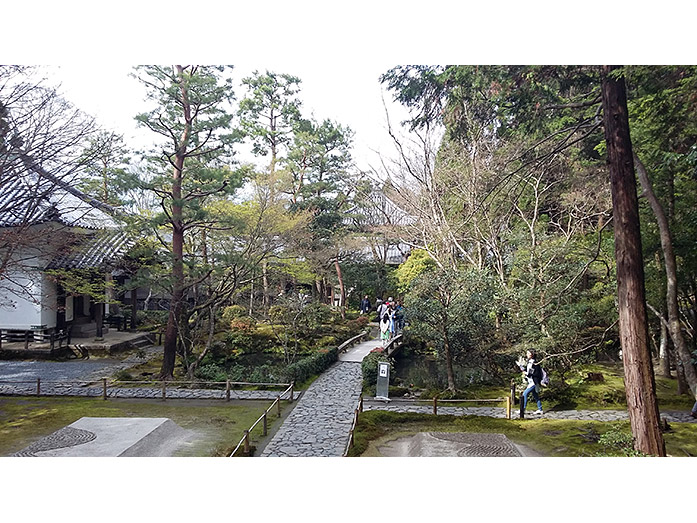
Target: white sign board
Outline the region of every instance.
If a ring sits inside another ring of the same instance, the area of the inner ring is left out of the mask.
[[[389,376],[390,364],[387,362],[378,362],[378,373],[376,389],[376,397],[381,398],[389,398]]]

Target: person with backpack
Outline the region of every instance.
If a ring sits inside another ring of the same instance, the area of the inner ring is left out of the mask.
[[[526,366],[518,365],[525,378],[527,378],[528,385],[523,394],[523,411],[525,411],[527,404],[529,394],[532,393],[534,399],[537,403],[538,410],[534,414],[544,414],[539,394],[541,384],[543,377],[543,371],[541,367],[535,360],[536,355],[534,350],[529,350],[526,352],[527,362]]]

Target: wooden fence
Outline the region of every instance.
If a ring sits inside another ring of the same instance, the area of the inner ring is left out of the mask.
[[[434,415],[438,415],[438,405],[444,403],[491,403],[495,402],[499,403],[505,401],[506,407],[506,419],[512,419],[512,404],[511,397],[488,399],[457,399],[447,400],[434,397],[432,403],[432,411]],[[359,415],[363,410],[363,396],[361,393],[358,406],[355,410],[347,444],[343,456],[346,457],[349,451],[354,445],[354,432],[358,421]],[[399,403],[407,403],[415,405],[424,406],[425,402],[417,399],[411,400],[400,399]]]
[[[277,407],[277,417],[281,418],[281,406],[280,402],[283,395],[288,392],[291,404],[293,401],[293,383],[291,383],[289,387],[279,395],[276,399],[252,425],[249,429],[245,430],[242,438],[229,457],[234,457],[241,447],[245,456],[250,456],[250,432],[261,422],[263,425],[263,429],[262,434],[265,438],[268,434],[268,422],[267,420],[269,412],[275,407]]]
[[[37,378],[33,380],[0,380],[0,385],[7,384],[35,384],[37,397],[42,395],[41,386],[55,384],[68,387],[73,386],[84,387],[101,385],[102,391],[101,397],[106,400],[108,396],[108,389],[116,384],[126,384],[148,386],[161,389],[161,399],[166,400],[168,387],[179,389],[184,388],[198,390],[219,390],[224,388],[226,402],[231,400],[231,389],[238,386],[247,387],[287,387],[280,395],[288,393],[291,403],[294,398],[293,383],[272,383],[232,382],[228,380],[224,382],[206,381],[168,381],[154,380],[146,381],[124,380],[109,380],[105,378],[98,380],[44,380]],[[137,389],[142,387],[127,386],[119,389]],[[200,388],[205,385],[215,385],[212,389]],[[55,394],[62,396],[68,396],[71,394]],[[44,396],[55,395],[49,394],[44,393]],[[189,398],[176,398],[180,400]],[[78,397],[83,395],[74,394]]]

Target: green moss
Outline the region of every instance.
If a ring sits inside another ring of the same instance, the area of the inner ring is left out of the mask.
[[[376,411],[368,411],[361,414],[354,434],[354,446],[350,451],[349,456],[380,456],[378,448],[394,438],[415,434],[419,432],[483,432],[504,434],[514,442],[525,445],[542,455],[560,457],[596,456],[607,452],[607,446],[599,443],[602,435],[611,430],[630,432],[629,422],[590,422],[586,421],[541,419],[531,420],[509,420],[485,417],[438,415]],[[664,435],[668,454],[678,456],[697,455],[697,424],[671,424],[674,429]]]
[[[186,455],[201,456],[228,455],[243,436],[244,430],[249,428],[271,402],[224,402],[189,400],[131,400],[57,397],[29,398],[3,397],[0,401],[0,456],[6,456],[23,449],[30,444],[83,417],[168,417],[183,428],[196,431],[199,435],[197,444],[183,451]],[[255,440],[261,438],[261,430],[258,426],[252,435]]]

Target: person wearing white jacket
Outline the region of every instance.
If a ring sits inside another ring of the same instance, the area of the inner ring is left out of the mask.
[[[380,329],[382,344],[384,348],[390,338],[390,318],[389,313],[385,312],[380,321]]]
[[[528,386],[523,393],[523,412],[527,406],[528,396],[531,392],[534,399],[537,403],[538,410],[534,413],[539,414],[543,414],[541,401],[539,395],[541,375],[539,365],[536,363],[534,350],[529,350],[525,353],[528,360],[525,367],[519,364],[519,368],[528,382]]]

